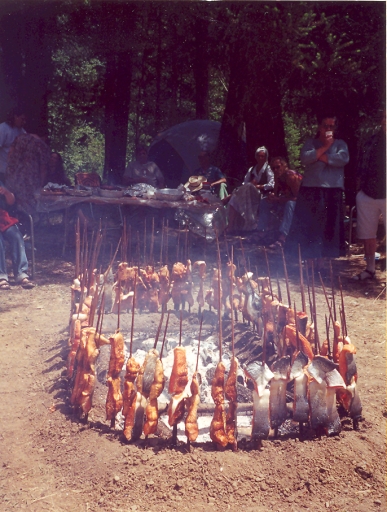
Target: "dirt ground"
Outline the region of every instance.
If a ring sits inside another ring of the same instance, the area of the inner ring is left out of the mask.
[[[124,444],[120,431],[112,431],[104,418],[103,395],[97,390],[88,425],[73,417],[69,402],[68,382],[65,376],[70,305],[70,286],[74,273],[74,256],[71,247],[63,258],[60,254],[62,235],[58,227],[37,233],[37,285],[32,291],[13,286],[11,291],[1,292],[1,356],[0,385],[2,413],[0,419],[0,511],[26,510],[30,512],[89,511],[157,511],[164,512],[184,509],[191,511],[226,510],[260,512],[313,511],[368,512],[385,510],[386,409],[385,260],[380,260],[375,282],[351,283],[350,276],[363,265],[361,255],[334,261],[334,274],[342,276],[349,335],[357,348],[356,358],[364,418],[358,431],[353,430],[351,422],[344,418],[342,431],[338,437],[317,437],[310,431],[301,442],[295,433],[264,441],[262,450],[252,450],[248,442],[242,442],[238,451],[215,451],[211,444],[193,444],[189,454],[184,443],[172,448],[165,439],[154,439],[145,447],[143,439],[134,444]],[[152,336],[156,331],[159,315],[144,314],[136,316],[136,327]],[[246,244],[246,252],[252,264],[263,268],[263,256],[251,245]],[[321,287],[317,286],[317,298],[320,326],[327,312]],[[297,269],[289,267],[292,294],[299,303]],[[278,255],[270,255],[270,264],[283,275]],[[198,330],[197,315],[184,317],[194,332]],[[173,317],[171,329],[177,331],[178,319]],[[225,322],[225,331],[229,332],[229,322]],[[248,329],[238,324],[238,330]],[[207,258],[211,251],[207,246]]]

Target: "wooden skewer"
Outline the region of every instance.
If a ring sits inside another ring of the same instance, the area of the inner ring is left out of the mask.
[[[101,299],[100,308],[98,314],[97,322],[96,327],[96,333],[98,332],[100,324],[101,316],[105,298],[105,293],[104,286],[103,284],[101,291]]]
[[[216,233],[217,248],[218,262],[218,300],[219,298],[218,311],[219,333],[219,357],[220,363],[222,360],[222,326],[221,303],[221,262],[219,244],[218,234]]]
[[[89,325],[93,327],[95,313],[99,297],[99,293],[98,290],[99,286],[99,282],[96,282],[96,287],[93,298],[92,299],[89,314]]]
[[[264,247],[264,252],[266,263],[268,273],[269,283],[270,291],[272,299],[273,301],[274,299],[274,295],[273,295],[271,279],[269,263],[267,253],[266,247]]]
[[[306,266],[307,285],[308,291],[309,306],[310,310],[310,315],[313,320],[313,310],[310,291],[310,286],[309,275],[308,266]]]
[[[141,259],[140,241],[139,231],[137,231],[136,234],[136,252],[137,266],[140,267]]]
[[[121,261],[127,261],[126,258],[125,250],[127,246],[127,241],[126,222],[126,217],[125,217],[123,222],[122,235],[121,255]]]
[[[298,245],[299,267],[300,279],[300,286],[302,305],[302,311],[306,313],[306,307],[305,292],[304,288],[303,269],[302,265],[301,248],[299,243]]]
[[[332,260],[330,260],[330,275],[332,294],[332,303],[333,315],[335,322],[337,318],[336,312],[335,295],[334,285],[333,272],[332,264]]]
[[[328,357],[331,357],[331,348],[330,344],[329,329],[329,323],[327,315],[325,314],[326,332],[328,347]]]
[[[160,360],[162,359],[164,346],[165,343],[166,335],[168,327],[170,313],[168,310],[167,316],[166,323],[164,331],[163,339],[161,348],[160,353]]]
[[[132,267],[133,262],[132,261],[132,235],[131,226],[129,223],[129,236],[128,234],[129,242],[129,262]]]
[[[232,356],[234,359],[235,355],[235,343],[234,336],[235,338],[234,325],[234,318],[233,297],[233,277],[234,271],[233,266],[233,248],[232,246],[231,255],[231,261],[230,282],[230,302],[231,316],[231,320],[232,352]]]
[[[262,348],[262,366],[264,366],[266,362],[266,345],[267,325],[267,321],[266,314],[264,314],[263,322],[264,324],[263,329]]]
[[[166,242],[165,257],[166,265],[170,264],[169,263],[169,239],[168,241],[169,233],[169,219],[167,219],[166,232]]]
[[[321,349],[320,346],[318,332],[317,324],[316,303],[315,287],[314,276],[314,264],[312,260],[312,287],[313,309],[313,318],[315,333],[315,348],[316,354],[320,354]]]
[[[239,240],[242,254],[243,261],[243,265],[245,274],[247,274],[246,260],[245,255],[244,249],[241,236],[240,238],[239,236]]]
[[[228,244],[226,233],[224,230],[224,239],[226,250],[228,261],[230,261],[230,256]],[[233,245],[232,248],[233,250]]]
[[[134,292],[132,306],[132,310],[131,327],[130,346],[130,357],[132,357],[133,338],[134,332],[134,318],[135,314],[136,298],[137,275],[137,273],[135,273],[135,274],[134,287]]]
[[[328,308],[330,317],[332,321],[333,324],[334,320],[334,319],[331,306],[329,302],[329,300],[323,280],[320,271],[319,274],[320,280],[323,290],[323,291]]]
[[[79,216],[77,219],[75,231],[75,276],[73,276],[77,279],[79,278],[80,266],[80,223]]]
[[[294,313],[295,319],[296,337],[296,346],[297,352],[299,352],[301,347],[299,335],[298,322],[298,318],[297,316],[296,305],[294,301]]]
[[[118,242],[116,250],[111,260],[107,269],[104,274],[104,277],[108,277],[107,276],[109,272],[112,267],[118,252],[122,239],[122,237],[121,237]]]
[[[185,228],[185,247],[184,254],[185,262],[188,258],[188,233],[189,231],[187,225]]]
[[[99,336],[101,336],[103,323],[104,314],[105,298],[105,291],[104,291],[102,296],[101,305],[102,314],[101,315],[101,321],[100,325]]]
[[[281,245],[282,261],[283,259],[284,273],[285,277],[287,294],[288,300],[289,308],[291,308],[291,304],[290,289],[288,275],[287,268],[284,251],[282,246]]]
[[[149,260],[151,265],[155,264],[154,263],[154,217],[152,217],[152,223],[151,240],[150,249]]]
[[[176,256],[176,260],[179,261],[180,249],[180,241],[181,229],[181,225],[179,222],[179,226],[177,239]]]
[[[156,349],[158,341],[162,326],[164,315],[164,308],[163,306],[160,321],[158,327],[155,338],[154,347],[152,348]]]
[[[198,344],[198,350],[196,364],[195,372],[199,371],[198,370],[199,358],[200,351],[201,337],[202,331],[203,317],[203,313],[201,316],[199,329]]]
[[[119,291],[118,298],[118,302],[117,319],[117,330],[119,330],[120,326],[120,315],[121,297],[121,282],[119,279],[118,288],[118,293]]]
[[[277,283],[277,289],[279,303],[280,301],[282,304],[282,294],[281,290],[280,285],[278,274],[278,272],[276,277]]]
[[[182,310],[180,310],[180,319],[179,336],[179,346],[181,346],[182,338]]]
[[[341,277],[339,275],[339,284],[341,299],[341,305],[343,324],[343,335],[346,336],[348,335],[346,320],[345,311],[343,294],[343,290],[341,281]],[[345,331],[345,335],[344,333]]]
[[[163,255],[164,237],[164,216],[162,219],[161,240],[160,249],[160,265],[164,264],[163,263]]]

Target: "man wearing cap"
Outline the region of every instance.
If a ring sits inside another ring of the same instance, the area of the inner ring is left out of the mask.
[[[200,168],[195,171],[195,175],[205,177],[207,183],[210,188],[214,188],[216,195],[221,199],[227,197],[227,190],[226,186],[227,182],[225,177],[219,168],[215,167],[210,164],[210,155],[208,151],[201,151],[198,158],[200,164]],[[205,189],[206,187],[205,182],[203,182]]]

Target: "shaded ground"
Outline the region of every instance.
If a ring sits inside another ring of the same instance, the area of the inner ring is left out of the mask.
[[[348,278],[361,268],[362,257],[334,261],[334,273],[342,276],[349,333],[358,350],[357,361],[364,418],[358,431],[354,431],[349,421],[344,420],[341,434],[334,438],[308,436],[302,443],[294,435],[264,442],[262,451],[254,451],[242,443],[238,452],[215,452],[210,444],[193,446],[192,453],[187,453],[184,445],[172,449],[163,441],[154,441],[146,449],[141,441],[135,445],[124,445],[119,432],[111,432],[104,418],[104,395],[97,390],[88,426],[72,418],[68,400],[68,383],[64,376],[67,349],[70,296],[69,286],[73,277],[73,256],[70,249],[65,258],[60,257],[62,234],[59,227],[37,233],[37,287],[29,291],[15,287],[1,294],[1,380],[2,413],[0,423],[0,510],[57,511],[123,511],[223,510],[260,512],[277,511],[323,510],[366,512],[385,510],[385,418],[386,414],[385,377],[385,272],[378,270],[376,282],[354,283]],[[145,314],[136,317],[136,327],[153,335],[160,316]],[[256,263],[261,274],[264,267],[262,255],[246,242],[245,252],[253,271]],[[326,309],[321,287],[317,287],[319,322],[322,326]],[[297,269],[289,266],[292,293],[299,302]],[[279,255],[270,255],[273,275],[283,276]],[[191,330],[197,329],[197,318],[193,315],[189,322]],[[174,318],[171,329],[177,329],[178,320]]]

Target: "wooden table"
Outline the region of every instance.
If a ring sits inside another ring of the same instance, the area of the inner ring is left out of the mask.
[[[68,212],[70,207],[74,205],[88,204],[93,205],[106,205],[118,207],[120,214],[121,222],[122,220],[121,206],[144,207],[150,207],[157,210],[174,209],[198,213],[208,213],[215,212],[222,204],[220,203],[206,204],[196,201],[167,201],[152,199],[146,199],[135,197],[106,198],[98,195],[84,196],[58,195],[54,194],[39,193],[34,195],[37,202],[36,208],[38,212],[46,213],[63,210],[66,212],[64,218],[65,230],[63,252],[65,251],[67,237],[68,233],[69,217]]]

